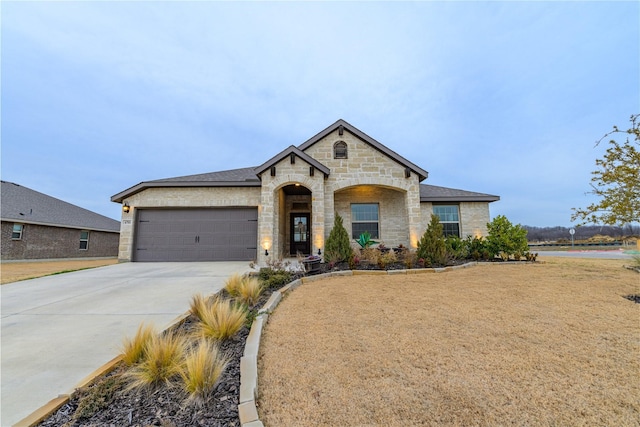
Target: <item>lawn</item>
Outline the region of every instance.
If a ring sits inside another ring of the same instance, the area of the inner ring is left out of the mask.
[[[640,274],[623,268],[624,261],[541,257],[546,263],[512,265],[491,264],[437,274],[337,277],[303,285],[286,297],[269,319],[263,335],[259,360],[259,416],[266,426],[308,426],[519,425],[540,426],[565,425],[640,426],[640,305],[622,297],[640,293]]]
[[[115,264],[119,261],[115,258],[107,259],[95,259],[81,260],[77,259],[69,260],[42,261],[8,262],[1,263],[0,268],[0,284],[4,284],[33,278],[79,270]]]

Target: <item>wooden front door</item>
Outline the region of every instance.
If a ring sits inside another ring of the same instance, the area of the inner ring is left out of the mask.
[[[300,253],[304,255],[310,255],[310,215],[307,213],[302,214],[298,213],[290,213],[290,253],[293,255]]]

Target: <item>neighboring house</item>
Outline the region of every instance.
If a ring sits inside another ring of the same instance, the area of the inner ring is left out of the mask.
[[[297,147],[290,146],[258,167],[246,168],[143,182],[113,196],[112,201],[123,204],[119,259],[133,261],[187,261],[250,260],[265,261],[267,256],[286,257],[323,251],[325,241],[333,227],[335,211],[342,216],[346,228],[355,240],[363,231],[369,231],[374,239],[389,247],[401,244],[415,248],[433,213],[439,216],[447,234],[485,236],[489,213],[488,203],[499,200],[499,196],[421,184],[427,177],[427,172],[343,120],[338,121]]]
[[[120,222],[11,182],[1,181],[1,260],[56,259],[63,258],[116,257],[118,252]]]

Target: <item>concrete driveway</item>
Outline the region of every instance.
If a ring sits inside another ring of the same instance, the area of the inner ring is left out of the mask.
[[[1,426],[10,426],[60,394],[69,393],[76,384],[96,369],[119,354],[119,347],[124,337],[133,335],[141,322],[152,323],[159,329],[163,329],[179,316],[188,310],[190,298],[196,293],[211,294],[221,289],[226,278],[235,272],[249,272],[248,262],[204,263],[126,263],[7,284],[0,287],[1,305]]]

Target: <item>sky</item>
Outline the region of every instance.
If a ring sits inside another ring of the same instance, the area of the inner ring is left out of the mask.
[[[571,207],[584,207],[596,199],[587,194],[595,160],[603,155],[607,144],[594,144],[615,125],[628,129],[630,115],[640,113],[640,3],[635,1],[503,2],[214,2],[210,1],[62,2],[1,2],[1,178],[119,220],[122,208],[109,198],[139,182],[260,165],[290,145],[298,145],[341,118],[430,173],[423,183],[497,195],[502,199],[489,205],[491,216],[505,215],[512,223],[533,226],[570,226]]]

